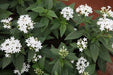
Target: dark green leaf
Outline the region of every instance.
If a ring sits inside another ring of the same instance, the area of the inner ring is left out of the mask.
[[[35,12],[40,13],[42,13],[46,10],[42,7],[38,7],[31,9]]]
[[[90,52],[94,62],[96,62],[99,54],[99,48],[96,43],[92,44],[90,46]]]
[[[49,17],[53,17],[57,18],[57,16],[54,11],[50,10],[48,10],[47,16]]]
[[[32,62],[30,61],[32,60],[35,53],[34,51],[30,50],[28,52],[28,62]]]
[[[47,6],[48,4],[48,9],[52,9],[53,5],[53,0],[46,0]]]
[[[83,35],[84,31],[85,30],[81,30],[79,31],[74,31],[67,35],[68,36],[64,39],[66,40],[70,40],[79,38]]]
[[[18,69],[20,72],[23,66],[24,60],[24,56],[21,54],[19,55],[18,56],[14,58],[13,63],[16,69]]]
[[[10,4],[6,3],[4,4],[0,4],[0,8],[3,9],[7,9],[9,5]]]
[[[60,27],[60,36],[62,37],[66,30],[66,25],[62,24]]]
[[[74,53],[69,53],[69,55],[65,58],[72,60],[78,60],[78,56],[77,58]]]
[[[43,58],[39,60],[39,65],[41,69],[44,69],[45,61],[45,57],[43,57]]]
[[[12,14],[10,11],[5,11],[7,10],[0,9],[0,19],[7,18]]]
[[[104,46],[101,46],[101,49],[99,53],[99,57],[106,61],[110,62],[111,64],[112,62],[108,51],[105,47],[104,49]]]
[[[104,59],[99,59],[98,62],[99,69],[103,71],[104,73],[106,70],[106,61],[102,60]]]
[[[4,57],[2,61],[2,68],[4,68],[10,64],[11,62],[11,58],[9,57],[10,58]]]
[[[90,65],[84,70],[87,72],[91,75],[95,72],[95,64],[91,65]]]
[[[54,75],[55,72],[59,73],[57,74],[60,75],[61,71],[61,64],[59,60],[57,60],[57,61],[53,67],[52,72],[51,71],[52,75]]]
[[[74,3],[70,5],[68,6],[74,9],[75,3]]]

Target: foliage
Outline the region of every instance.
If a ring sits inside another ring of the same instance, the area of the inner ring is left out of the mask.
[[[79,73],[77,69],[76,68],[76,63],[77,61],[81,56],[86,58],[89,63],[89,65],[85,70],[85,72],[87,72],[91,75],[95,75],[96,73],[97,68],[102,69],[100,70],[105,71],[106,66],[106,62],[112,62],[110,58],[110,54],[108,53],[113,53],[112,47],[113,37],[112,31],[102,31],[100,30],[98,25],[97,24],[98,19],[102,17],[102,13],[99,11],[95,11],[101,15],[95,19],[92,19],[93,16],[87,16],[81,15],[73,11],[73,17],[68,20],[66,20],[60,12],[61,12],[63,8],[68,7],[61,1],[67,1],[65,0],[16,0],[1,0],[0,3],[0,20],[10,17],[14,18],[11,22],[11,29],[7,29],[2,26],[4,25],[1,21],[0,26],[0,44],[1,44],[7,39],[13,35],[16,39],[20,40],[22,47],[20,52],[18,53],[12,53],[10,57],[6,57],[4,56],[5,52],[1,50],[0,53],[0,72],[4,75],[5,75],[7,70],[8,75],[14,75],[13,70],[17,69],[21,71],[24,62],[28,63],[31,66],[28,73],[24,73],[24,75],[29,75],[27,74],[34,75],[79,75]],[[23,15],[27,15],[25,14],[29,15],[34,23],[34,28],[28,31],[28,33],[25,33],[19,30],[17,21],[20,16]],[[32,48],[27,46],[25,41],[28,37],[32,36],[36,38],[34,39],[38,39],[42,43],[42,47],[39,52],[35,52]],[[88,41],[87,48],[83,52],[79,52],[79,48],[77,46],[77,40],[84,37],[87,38],[87,43]],[[76,4],[72,4],[68,6],[74,10],[74,5]],[[34,54],[36,54],[38,58],[36,59],[39,61],[35,61],[34,56]],[[112,20],[113,20],[113,18],[109,16],[108,18]],[[84,27],[79,25],[84,24]],[[38,57],[38,55],[40,55],[43,57]],[[64,52],[64,55],[61,54]],[[77,30],[74,29],[76,28]]]

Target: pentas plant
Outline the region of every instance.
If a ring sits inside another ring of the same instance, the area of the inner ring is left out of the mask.
[[[98,10],[94,11],[88,4],[78,6],[77,8],[74,8],[74,3],[68,6],[65,5],[62,1],[56,0],[16,0],[18,1],[12,0],[1,0],[0,7],[0,40],[0,74],[3,75],[57,75],[96,75],[97,70],[102,70],[104,73],[106,69],[106,63],[109,62],[111,63],[110,54],[113,54],[113,49],[112,51],[113,45],[113,11],[112,11],[110,6],[106,7],[103,7]],[[92,19],[93,15],[92,16],[88,16],[95,12],[99,14],[100,16],[95,19]],[[84,24],[84,27],[79,25]]]

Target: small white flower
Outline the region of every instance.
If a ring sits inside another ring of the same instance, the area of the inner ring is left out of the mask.
[[[100,27],[101,32],[102,31],[106,30],[109,31],[113,31],[113,20],[109,19],[104,17],[105,18],[99,18],[98,22],[97,20],[97,25],[101,26]]]
[[[74,28],[75,31],[77,31],[77,28]]]
[[[1,22],[1,24],[2,22],[4,26],[2,27],[9,29],[11,29],[11,22],[12,18],[10,17],[6,19],[2,19]]]
[[[32,48],[37,52],[39,52],[39,49],[43,48],[42,47],[41,43],[42,44],[39,40],[38,42],[38,39],[33,37],[29,37],[28,40],[27,38],[25,42],[27,43],[27,46]]]
[[[111,10],[111,6],[106,6],[108,7],[102,7],[100,12],[101,12],[104,18],[106,18],[108,16],[113,17],[113,11]]]
[[[28,33],[28,29],[29,30],[34,28],[33,24],[34,24],[32,20],[31,21],[31,17],[28,16],[30,15],[21,15],[17,22],[18,24],[19,29],[18,27],[19,30],[25,32],[23,33]]]
[[[93,13],[92,8],[86,4],[84,5],[80,5],[77,9],[76,7],[76,12],[81,14],[87,16],[91,13]]]
[[[11,39],[7,39],[3,42],[5,43],[2,43],[0,47],[2,51],[5,51],[6,55],[5,56],[7,57],[11,55],[9,54],[18,53],[22,50],[21,49],[22,45],[21,45],[20,41],[16,39],[13,37],[9,38]]]
[[[68,19],[73,18],[73,13],[74,13],[72,8],[68,7],[66,7],[62,9],[61,14],[62,14],[65,19],[66,17],[66,20],[70,20]]]
[[[23,66],[21,72],[18,70],[14,70],[14,73],[20,75],[24,73],[24,72],[28,72],[30,67],[30,65],[25,63],[23,63]]]
[[[38,58],[41,59],[43,57],[40,55],[38,55]]]
[[[87,48],[87,38],[85,38],[77,40],[77,47],[78,47],[80,52],[84,52],[82,51]]]
[[[9,54],[5,54],[5,57],[11,57],[11,55]]]
[[[72,65],[74,62],[74,60],[71,60]]]
[[[36,62],[43,57],[40,55],[38,55],[34,54],[33,59],[34,62]]]
[[[84,73],[85,69],[85,68],[89,66],[89,62],[83,57],[80,57],[78,60],[78,62],[76,64],[77,69],[76,67],[77,71],[78,69],[79,74],[80,74]]]

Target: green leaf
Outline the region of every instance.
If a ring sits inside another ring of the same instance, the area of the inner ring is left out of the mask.
[[[33,8],[32,11],[36,12],[41,14],[42,13],[46,10],[42,7],[35,7],[37,8]]]
[[[10,6],[9,5],[8,3],[3,3],[5,4],[0,4],[0,9],[6,9]]]
[[[65,65],[71,68],[73,68],[73,66],[69,61],[65,61]]]
[[[54,75],[55,72],[59,73],[57,74],[60,75],[61,73],[61,64],[59,60],[57,60],[57,61],[53,67],[52,72],[51,71],[52,75]]]
[[[100,41],[100,43],[101,41],[103,45],[111,52],[113,52],[112,46],[108,38],[103,38],[99,39]]]
[[[54,11],[50,10],[48,10],[47,15],[49,17],[53,17],[57,18],[57,16]]]
[[[55,55],[58,55],[59,50],[54,48],[53,47],[50,51]]]
[[[74,3],[70,5],[68,6],[74,9],[75,3]]]
[[[102,60],[104,59],[99,59],[97,63],[98,63],[98,65],[99,69],[103,71],[104,73],[106,70],[106,61]]]
[[[28,52],[28,62],[32,62],[30,61],[32,60],[35,53],[34,51],[30,50]]]
[[[85,70],[85,72],[87,72],[91,75],[95,72],[95,64],[91,65],[89,65]]]
[[[55,75],[59,75],[58,74],[55,70]]]
[[[96,62],[99,54],[99,48],[96,43],[92,44],[90,46],[90,52],[94,62]]]
[[[46,0],[48,7],[48,9],[52,9],[53,5],[53,0]]]
[[[39,60],[39,65],[41,69],[44,69],[45,61],[45,57],[43,57],[43,58]]]
[[[66,25],[64,24],[63,23],[60,27],[60,36],[62,37],[64,34],[66,30]]]
[[[90,54],[90,50],[86,49],[88,50],[85,50],[84,52],[88,57],[92,57],[91,52]]]
[[[9,57],[10,58],[4,57],[2,61],[2,67],[3,69],[10,64],[12,59]]]
[[[45,26],[48,26],[49,22],[49,19],[45,17],[43,17],[40,22],[42,24]]]
[[[7,18],[12,14],[10,11],[5,11],[7,10],[0,9],[0,19]]]
[[[18,3],[23,6],[24,6],[24,0],[18,0]]]
[[[16,69],[20,71],[21,71],[21,70],[23,66],[24,60],[24,56],[21,54],[19,55],[18,56],[14,58],[13,63]]]
[[[111,64],[112,62],[108,51],[105,47],[104,49],[104,46],[101,46],[101,49],[99,53],[99,57],[106,61],[110,62]]]
[[[66,38],[64,39],[66,40],[70,40],[79,38],[83,35],[84,31],[85,30],[81,30],[79,31],[74,31],[68,34]]]
[[[75,56],[75,53],[69,53],[69,54],[66,58],[70,60],[78,60],[78,57]]]
[[[17,9],[17,13],[20,15],[26,14],[28,12],[25,11],[25,7],[19,6],[17,6],[16,9]]]

